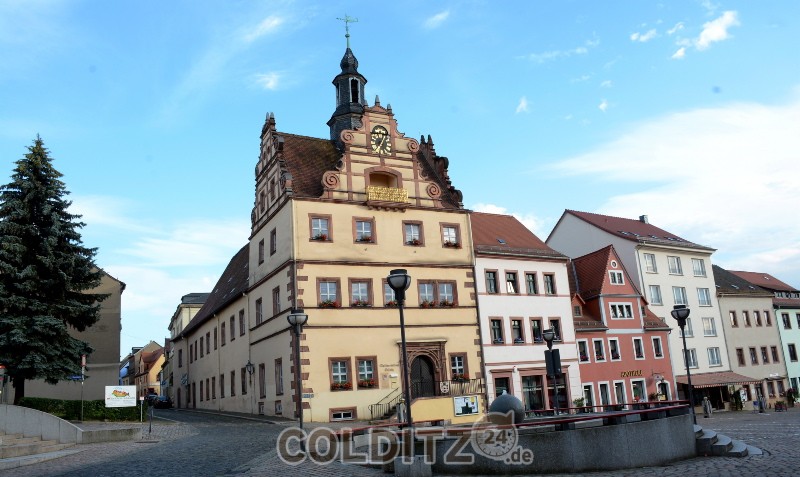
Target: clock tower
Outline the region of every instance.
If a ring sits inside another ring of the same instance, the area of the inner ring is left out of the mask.
[[[333,80],[336,90],[336,108],[331,118],[327,123],[330,128],[330,139],[341,145],[340,133],[344,130],[353,130],[362,127],[361,117],[364,113],[364,108],[367,104],[364,97],[364,87],[367,81],[358,71],[358,61],[348,45],[345,53],[340,63],[341,71]]]

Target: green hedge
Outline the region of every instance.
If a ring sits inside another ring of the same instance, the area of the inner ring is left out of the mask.
[[[107,408],[104,400],[88,400],[83,402],[83,421],[140,421],[140,411],[139,406],[131,407]],[[51,414],[66,420],[80,420],[81,412],[81,400],[65,400],[31,397],[23,397],[18,405]],[[144,416],[148,411],[148,404],[144,402]]]

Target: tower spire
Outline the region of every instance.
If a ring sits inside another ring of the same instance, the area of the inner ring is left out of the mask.
[[[336,19],[342,21],[345,23],[346,33],[345,38],[346,36],[346,46],[349,50],[350,46],[349,39],[350,38],[349,29],[349,23],[353,23],[358,22],[358,19],[356,18],[351,17],[346,14],[345,14],[344,18],[338,18]]]

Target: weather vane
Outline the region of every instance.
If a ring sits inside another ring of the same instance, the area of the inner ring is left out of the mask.
[[[347,48],[350,48],[349,40],[350,36],[349,31],[349,23],[359,22],[357,18],[355,18],[351,17],[346,14],[345,14],[344,18],[338,18],[336,19],[342,21],[345,23],[346,31],[346,35],[345,35],[347,43]]]

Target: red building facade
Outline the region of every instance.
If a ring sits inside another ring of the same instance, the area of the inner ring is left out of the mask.
[[[569,269],[573,294],[572,303],[580,370],[583,403],[578,400],[573,405],[617,407],[637,402],[674,399],[674,377],[671,365],[667,336],[670,330],[666,323],[648,310],[646,301],[627,273],[612,245],[573,260]]]

